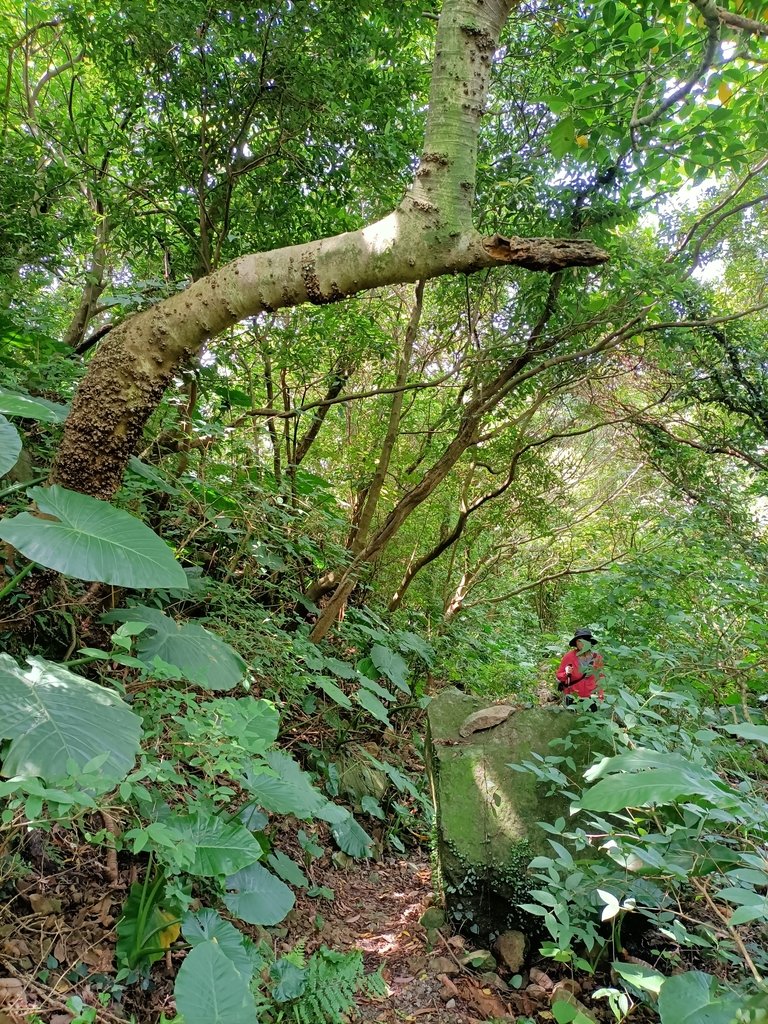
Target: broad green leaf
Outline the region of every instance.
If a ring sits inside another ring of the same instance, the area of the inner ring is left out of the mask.
[[[364,795],[361,800],[361,807],[364,813],[366,813],[381,820],[386,820],[386,816],[384,811],[379,802],[373,797],[369,795]]]
[[[380,644],[374,644],[369,655],[372,662],[378,671],[385,676],[404,693],[410,696],[410,689],[407,683],[408,668],[406,662],[399,654]]]
[[[729,925],[735,926],[757,920],[764,922],[768,919],[768,899],[763,898],[761,904],[755,904],[743,905],[739,907],[734,911],[729,919]]]
[[[268,862],[271,868],[285,881],[297,887],[307,887],[309,882],[306,876],[297,863],[285,854],[280,851],[276,851],[268,856]]]
[[[179,930],[177,914],[163,905],[165,896],[164,885],[158,889],[136,881],[131,886],[128,896],[123,905],[121,915],[117,925],[117,939],[115,952],[118,963],[131,969],[156,962],[164,956],[165,952],[178,937]],[[154,900],[147,900],[154,893]]]
[[[194,848],[194,861],[189,870],[192,874],[202,877],[222,877],[233,874],[260,859],[262,855],[262,848],[249,830],[238,822],[227,822],[215,815],[199,812],[195,815],[171,816],[166,823],[179,834],[182,840],[190,843]]]
[[[35,658],[28,659],[29,668],[22,670],[8,654],[0,654],[0,691],[2,695],[2,714],[0,718],[0,737],[11,740],[3,765],[4,776],[38,776],[48,781],[58,781],[67,777],[72,763],[80,770],[92,759],[103,753],[108,755],[99,772],[108,787],[124,777],[132,766],[139,749],[142,722],[115,693],[54,663]]]
[[[666,980],[666,976],[657,971],[643,965],[619,962],[613,962],[612,967],[619,976],[637,988],[658,996],[661,986]]]
[[[272,964],[269,971],[270,977],[275,983],[271,990],[271,996],[278,1003],[286,1002],[299,997],[307,986],[307,969],[299,967],[285,956]]]
[[[233,648],[207,629],[194,623],[179,623],[159,610],[143,606],[138,606],[125,609],[118,609],[102,617],[105,622],[126,621],[147,623],[148,627],[138,638],[136,647],[138,655],[150,666],[155,658],[179,670],[178,678],[212,690],[229,690],[236,686],[243,678],[247,669],[246,663]]]
[[[238,872],[226,880],[227,892],[224,897],[224,901],[229,910],[240,919],[250,924],[268,926],[279,924],[291,910],[295,902],[295,897],[290,888],[261,865],[254,863]]]
[[[265,759],[275,774],[247,772],[243,781],[245,786],[261,807],[279,814],[292,814],[301,819],[308,819],[316,815],[327,803],[327,799],[312,783],[308,774],[301,769],[295,760],[288,755],[278,751],[270,751],[265,755]]]
[[[177,1010],[182,1016],[185,1024],[254,1024],[257,1019],[255,1003],[249,987],[249,978],[239,972],[233,962],[216,941],[205,941],[194,947],[182,963],[176,978],[174,989]]]
[[[658,1009],[662,1024],[732,1024],[738,1005],[732,998],[716,999],[718,986],[717,979],[701,971],[691,971],[668,978],[661,987],[658,1002]]]
[[[554,1018],[558,1024],[592,1024],[592,1021],[577,1007],[563,1000],[559,1000],[554,1002],[551,1008]]]
[[[348,811],[345,817],[340,823],[331,824],[331,831],[338,846],[343,852],[354,858],[366,858],[371,855],[373,842],[371,838]]]
[[[216,911],[206,908],[194,913],[187,913],[182,924],[182,932],[185,939],[194,947],[208,941],[215,942],[231,961],[242,976],[250,980],[259,959],[245,947],[245,936],[231,923],[222,919]]]
[[[361,687],[353,695],[355,700],[378,720],[388,727],[391,727],[391,723],[388,717],[387,711],[383,704],[366,688]]]
[[[348,708],[352,707],[352,703],[348,696],[330,679],[322,676],[318,676],[313,679],[314,685],[320,689],[336,703],[344,708]]]
[[[22,393],[10,391],[0,386],[0,413],[10,416],[51,423],[61,423],[66,419],[69,411],[67,406],[39,398],[35,398]]]
[[[350,680],[357,680],[359,673],[355,667],[334,657],[324,657],[321,659],[322,667],[336,675],[340,678]]]
[[[419,635],[410,631],[402,631],[397,634],[400,650],[413,652],[428,666],[433,665],[434,655],[434,651],[426,641]]]
[[[768,743],[768,726],[749,723],[741,723],[737,724],[727,724],[720,726],[724,731],[743,739],[753,740],[764,743]]]
[[[187,577],[169,546],[148,527],[133,516],[103,501],[55,485],[47,488],[39,487],[28,488],[27,493],[43,513],[57,518],[43,519],[24,511],[10,520],[0,521],[0,537],[34,562],[78,579],[102,582],[129,588],[169,587],[188,589]]]
[[[613,775],[600,781],[581,796],[580,805],[583,809],[606,812],[616,811],[626,808],[669,803],[685,798],[711,794],[711,790],[702,782],[686,778],[680,771],[670,767]]]
[[[553,155],[559,159],[576,148],[576,126],[572,117],[568,116],[559,121],[549,133],[549,144]]]
[[[0,415],[0,478],[8,473],[15,465],[21,453],[22,447],[22,441],[16,429],[4,416]]]
[[[360,685],[373,693],[383,701],[396,701],[396,695],[391,691],[382,686],[376,681],[360,673],[359,680]]]

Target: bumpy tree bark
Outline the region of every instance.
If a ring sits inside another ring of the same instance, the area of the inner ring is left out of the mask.
[[[590,242],[568,239],[483,237],[472,227],[471,210],[474,196],[478,129],[486,97],[493,54],[514,0],[446,0],[438,24],[424,148],[412,186],[401,204],[390,215],[361,229],[305,244],[241,257],[180,293],[137,315],[114,329],[102,343],[76,396],[53,471],[54,482],[103,498],[110,498],[120,483],[125,465],[137,445],[144,426],[178,368],[192,359],[206,340],[248,316],[303,303],[327,304],[375,287],[510,264],[548,273],[569,266],[592,266],[606,261],[606,254]]]

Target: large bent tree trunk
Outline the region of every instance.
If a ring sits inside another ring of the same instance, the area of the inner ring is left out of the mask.
[[[608,257],[589,241],[558,239],[483,237],[472,227],[471,210],[474,196],[478,129],[486,97],[493,55],[514,0],[446,0],[438,24],[424,148],[414,181],[402,203],[388,216],[364,228],[306,244],[243,256],[176,295],[122,323],[104,339],[76,396],[53,471],[54,482],[96,496],[110,499],[120,483],[126,462],[135,449],[144,426],[177,369],[192,359],[205,341],[245,317],[303,303],[327,304],[375,287],[510,264],[548,273],[569,266],[597,265]]]

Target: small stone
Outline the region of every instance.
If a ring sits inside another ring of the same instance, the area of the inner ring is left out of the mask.
[[[569,979],[565,981],[558,982],[554,987],[550,996],[550,1003],[553,1007],[556,1003],[565,1003],[581,1013],[586,1019],[594,1024],[601,1024],[595,1015],[585,1004],[581,1002],[571,990],[567,983]]]
[[[454,1009],[456,1006],[456,1000],[452,998],[447,1001],[445,1005],[447,1010],[448,1009]]]
[[[486,987],[506,992],[509,992],[508,985],[494,972],[489,971],[484,973],[479,977],[479,982],[482,987]]]
[[[444,911],[438,907],[429,907],[420,918],[419,922],[426,930],[436,930],[442,928],[446,923]]]
[[[494,971],[497,965],[494,956],[488,950],[474,950],[464,954],[461,958],[462,965],[480,971]]]
[[[478,710],[467,717],[459,728],[459,735],[464,738],[475,732],[486,730],[502,724],[512,712],[512,707],[508,705],[497,705]]]
[[[430,974],[437,976],[441,974],[449,975],[458,974],[459,970],[458,966],[449,958],[440,956],[435,956],[427,963],[427,969]]]
[[[562,991],[566,990],[572,993],[573,995],[578,997],[582,991],[581,985],[575,979],[562,979],[554,987],[554,991]]]
[[[537,968],[531,968],[529,974],[531,982],[541,986],[543,988],[548,992],[552,990],[554,986],[554,983],[550,977],[544,972]]]
[[[502,963],[513,973],[518,972],[524,963],[527,944],[527,938],[522,932],[515,930],[509,930],[499,936],[494,947]]]

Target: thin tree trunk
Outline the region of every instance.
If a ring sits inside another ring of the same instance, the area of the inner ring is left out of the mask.
[[[313,412],[310,425],[296,445],[293,458],[293,464],[298,467],[306,456],[317,437],[327,415],[332,407],[330,403],[339,396],[352,374],[353,366],[343,366],[334,370],[332,379],[323,400],[326,404],[320,406]]]
[[[86,280],[78,307],[63,337],[64,343],[79,352],[85,339],[86,332],[97,307],[98,301],[108,284],[105,278],[109,229],[108,219],[104,215],[103,205],[98,201],[96,213],[99,218],[93,252],[86,276]]]
[[[351,554],[358,555],[365,545],[383,488],[398,435],[405,393],[402,389],[393,394],[387,428],[377,462],[373,478],[367,490],[355,531],[350,544]],[[413,350],[419,327],[423,306],[424,280],[417,282],[415,290],[414,304],[406,331],[403,346],[396,373],[395,387],[403,389],[410,369]]]

